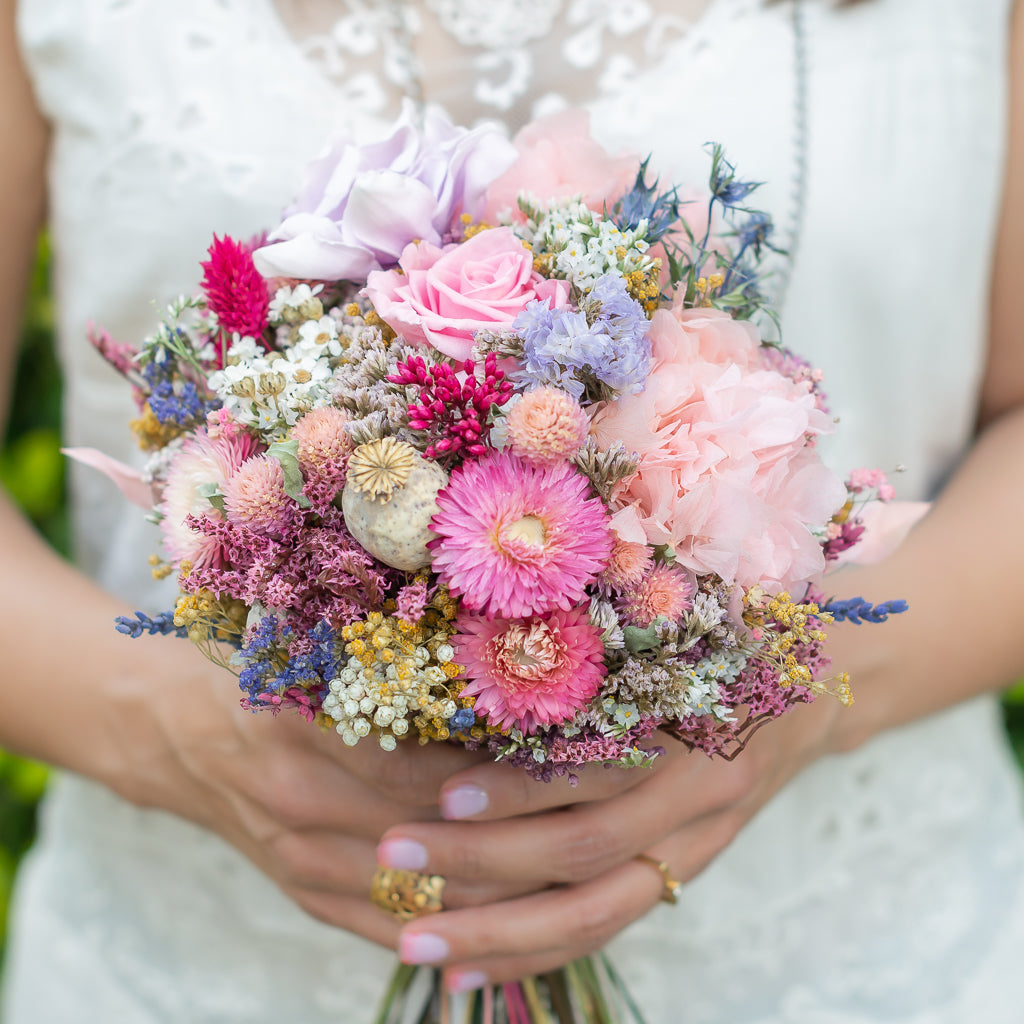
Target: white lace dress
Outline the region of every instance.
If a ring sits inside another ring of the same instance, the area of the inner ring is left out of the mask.
[[[66,0],[20,3],[20,34],[41,104],[55,124],[51,209],[70,440],[132,459],[127,388],[87,349],[84,325],[92,318],[128,341],[152,327],[152,302],[192,289],[212,230],[245,236],[272,222],[330,129],[363,137],[382,130],[404,88],[445,104],[457,118],[499,117],[515,124],[568,98],[586,101],[601,139],[645,154],[670,178],[699,181],[706,172],[701,143],[720,139],[745,176],[768,182],[760,197],[787,231],[795,209],[797,80],[791,6],[746,0],[656,4],[649,0],[432,0],[419,4],[367,0]],[[856,753],[819,763],[787,788],[688,890],[679,907],[658,909],[619,940],[615,952],[652,1024],[1000,1024],[1024,1015],[1024,841],[1018,785],[992,700],[986,698],[879,738]],[[1003,150],[1008,0],[873,0],[841,12],[823,0],[805,0],[807,179],[799,253],[784,308],[788,341],[825,368],[832,404],[845,422],[832,456],[838,468],[904,463],[903,497],[928,494],[955,461],[969,437],[984,340],[986,290]],[[390,956],[309,919],[221,841],[169,816],[128,806],[81,779],[67,777],[48,796],[40,842],[21,875],[5,991],[7,1024],[202,1024],[359,1022],[369,1020]],[[80,562],[106,584],[154,610],[167,604],[145,575],[156,539],[102,479],[75,476],[76,529]]]

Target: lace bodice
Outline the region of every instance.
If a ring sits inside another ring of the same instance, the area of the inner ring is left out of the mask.
[[[69,440],[132,460],[127,389],[83,343],[90,318],[129,340],[152,328],[152,303],[191,289],[212,231],[248,236],[274,221],[306,163],[333,130],[364,138],[383,131],[409,85],[468,121],[487,117],[515,123],[568,101],[585,102],[602,142],[646,154],[667,178],[697,182],[707,173],[701,143],[720,139],[745,175],[767,182],[758,198],[784,225],[793,213],[799,110],[791,4],[742,0],[550,0],[430,0],[402,3],[379,0],[22,0],[20,34],[41,105],[54,123],[51,204]],[[1017,784],[992,701],[978,701],[881,738],[853,754],[821,763],[788,787],[687,891],[681,907],[659,909],[622,939],[615,953],[653,1023],[713,1024],[949,1024],[1016,1021],[1024,998],[1024,846]],[[958,458],[970,434],[984,345],[988,267],[998,200],[1005,93],[1004,40],[1010,0],[873,0],[840,11],[827,0],[804,0],[808,71],[804,226],[783,317],[788,340],[824,368],[832,407],[846,423],[830,456],[838,468],[903,463],[902,496],[925,496]],[[130,807],[81,780],[66,778],[48,800],[43,837],[23,879],[6,991],[8,1024],[296,1021],[311,1024],[368,1019],[387,959],[364,944],[309,920],[228,846],[171,817]],[[78,558],[106,585],[155,610],[166,605],[144,563],[157,538],[102,480],[75,474]]]
[[[636,77],[643,66],[658,62],[699,25],[708,0],[504,0],[429,0],[422,4],[352,0],[331,6],[304,0],[276,0],[277,13],[306,59],[347,98],[355,99],[377,114],[392,111],[403,94],[425,97],[444,106],[457,123],[471,124],[483,118],[497,118],[514,128],[537,116],[602,95],[615,94],[623,82]]]

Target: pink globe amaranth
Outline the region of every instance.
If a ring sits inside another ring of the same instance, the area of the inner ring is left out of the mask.
[[[395,331],[411,343],[431,346],[456,360],[470,359],[475,332],[508,327],[531,301],[540,300],[552,308],[568,304],[570,285],[564,281],[546,279],[533,271],[532,254],[509,228],[496,228],[480,232],[464,242],[451,244],[441,249],[426,242],[410,245],[403,251],[399,263],[401,271],[380,271],[369,274],[363,294],[371,300],[378,315]]]
[[[568,721],[596,695],[606,672],[600,631],[590,623],[585,608],[572,608],[526,619],[489,618],[464,613],[458,616],[453,644],[468,679],[460,696],[475,698],[474,709],[478,716],[486,716],[489,724],[507,731],[516,726],[525,734]]]
[[[567,610],[587,600],[586,589],[607,566],[613,542],[608,517],[603,501],[590,496],[590,481],[567,461],[550,467],[529,463],[508,452],[497,452],[454,469],[447,486],[437,495],[438,511],[430,523],[436,538],[430,542],[433,569],[467,610],[511,619],[548,612],[556,608]]]

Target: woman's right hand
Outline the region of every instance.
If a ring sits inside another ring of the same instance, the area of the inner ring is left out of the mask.
[[[153,675],[108,678],[105,697],[110,732],[118,745],[94,765],[102,781],[132,803],[170,811],[216,833],[233,845],[311,916],[393,948],[397,940],[398,921],[371,904],[367,896],[376,866],[376,847],[384,831],[403,822],[438,820],[440,785],[453,774],[489,758],[435,742],[424,746],[409,741],[386,753],[370,737],[351,749],[331,730],[323,732],[293,712],[252,712],[240,708],[237,682],[182,639],[144,637],[134,642],[118,635],[117,640],[135,649],[153,665]],[[446,907],[464,907],[506,898],[529,887],[450,877],[445,892]]]

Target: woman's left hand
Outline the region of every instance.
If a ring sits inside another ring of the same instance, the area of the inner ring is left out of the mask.
[[[449,989],[457,991],[546,972],[606,945],[617,933],[655,906],[664,892],[665,881],[653,865],[636,858],[642,854],[667,863],[671,879],[684,883],[699,874],[782,785],[830,748],[833,722],[843,709],[827,696],[761,728],[737,760],[711,759],[665,737],[665,752],[652,770],[592,768],[582,772],[575,788],[564,778],[537,784],[521,770],[497,763],[477,766],[452,777],[442,788],[442,812],[447,822],[402,824],[387,831],[378,848],[379,863],[469,881],[509,882],[532,893],[497,903],[445,911],[409,923],[400,934],[399,953],[405,963],[427,963],[445,967]]]

